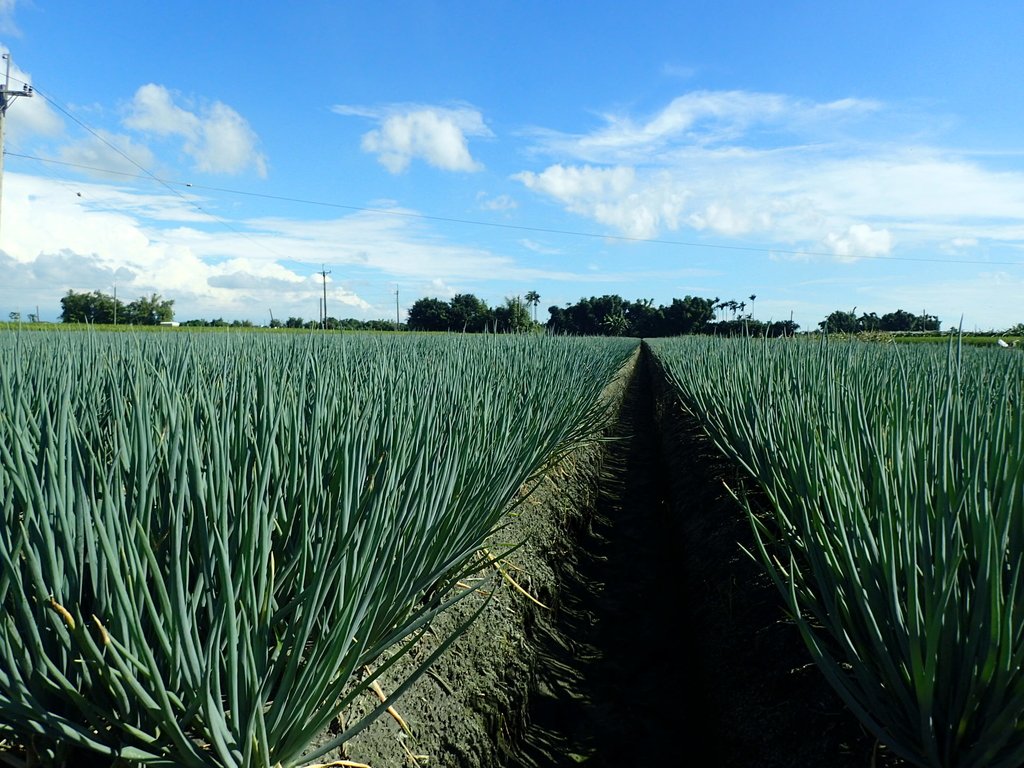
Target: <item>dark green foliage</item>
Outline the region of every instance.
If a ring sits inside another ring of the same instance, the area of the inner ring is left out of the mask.
[[[519,296],[506,298],[504,304],[492,309],[482,300],[472,294],[457,294],[448,302],[435,298],[420,298],[409,308],[407,328],[414,331],[442,331],[477,333],[486,332],[521,332],[535,327],[535,323],[531,320],[527,305]]]
[[[916,332],[931,331],[938,332],[940,328],[939,317],[924,313],[916,315],[901,309],[879,316],[875,313],[863,313],[858,318],[855,309],[851,311],[838,310],[833,312],[824,320],[818,323],[819,328],[830,333],[887,332]]]
[[[706,333],[722,335],[791,335],[798,326],[790,322],[766,324],[752,319],[747,315],[736,318],[735,311],[746,308],[746,303],[720,301],[687,295],[684,299],[674,298],[668,306],[656,306],[650,298],[630,302],[617,295],[606,295],[599,297],[581,298],[579,302],[562,307],[550,306],[547,328],[554,332],[577,335],[595,335],[626,336],[648,338]],[[714,321],[715,309],[733,309],[732,320]]]
[[[138,325],[155,325],[173,320],[173,308],[174,300],[165,300],[155,293],[148,297],[142,296],[126,305],[113,297],[98,291],[87,293],[78,293],[70,289],[61,300],[61,322],[68,323],[113,324]]]
[[[408,311],[408,325],[410,330],[423,331],[446,331],[450,329],[451,321],[450,305],[446,302],[436,298],[423,298],[416,301]]]

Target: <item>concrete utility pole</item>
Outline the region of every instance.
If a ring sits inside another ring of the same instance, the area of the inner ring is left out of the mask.
[[[397,331],[400,326],[400,316],[399,293],[399,288],[396,284],[395,294],[396,302],[396,321],[395,330]]]
[[[323,312],[322,327],[325,331],[327,327],[327,309],[326,276],[332,273],[326,270],[322,263],[322,270],[318,273],[322,275],[323,283]]]
[[[0,92],[0,201],[2,201],[2,183],[5,127],[7,108],[19,96],[33,97],[33,91],[31,86],[25,85],[19,90],[10,90],[10,54],[5,52],[2,56],[6,63],[6,69],[4,85]]]

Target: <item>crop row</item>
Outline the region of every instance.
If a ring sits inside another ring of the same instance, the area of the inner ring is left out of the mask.
[[[353,735],[361,721],[312,754],[306,747],[375,677],[355,674],[394,646],[409,648],[437,613],[466,594],[456,584],[481,565],[479,549],[527,481],[563,452],[598,435],[608,417],[597,395],[633,348],[629,342],[534,337],[173,335],[0,334],[0,734],[15,738],[39,764],[65,765],[86,749],[131,762],[170,766],[289,766],[313,760]]]
[[[882,345],[791,340],[688,338],[652,341],[650,346],[688,408],[723,452],[747,470],[758,492],[743,494],[763,561],[778,586],[815,662],[851,709],[878,738],[912,765],[1015,768],[1024,762],[1024,364],[1024,357],[1012,351]]]

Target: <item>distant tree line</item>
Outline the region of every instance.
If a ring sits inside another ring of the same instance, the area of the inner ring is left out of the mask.
[[[891,332],[937,332],[941,330],[940,322],[937,316],[923,313],[916,315],[901,309],[879,316],[875,313],[863,313],[858,317],[854,311],[835,311],[818,324],[819,328],[830,333]]]
[[[799,326],[791,321],[764,323],[741,313],[747,306],[746,302],[721,301],[717,298],[702,298],[689,295],[681,299],[674,297],[668,305],[655,305],[651,299],[628,301],[617,295],[606,295],[599,297],[581,298],[578,302],[561,307],[549,306],[548,329],[555,332],[579,335],[602,335],[644,337],[648,338],[689,334],[748,335],[780,336],[793,334]],[[732,313],[730,318],[716,319],[716,314],[720,309]]]
[[[120,324],[131,325],[155,325],[173,320],[173,300],[165,300],[155,293],[148,297],[143,296],[127,304],[99,291],[87,292],[77,292],[70,290],[60,301],[62,309],[60,319],[64,323]]]
[[[470,332],[519,332],[543,328],[560,334],[653,337],[692,334],[792,336],[800,327],[791,321],[763,322],[752,317],[756,295],[750,295],[748,302],[691,296],[673,298],[668,305],[655,305],[652,299],[627,300],[616,294],[585,298],[563,307],[550,306],[544,326],[536,320],[540,296],[535,290],[522,296],[510,297],[494,308],[470,292],[456,295],[449,300],[421,297],[409,309],[407,323],[397,325],[394,321],[346,319],[306,320],[300,317],[271,318],[270,328],[290,328],[381,331],[394,330]],[[70,323],[153,325],[174,320],[173,301],[154,293],[126,303],[99,291],[81,292],[69,291],[61,300],[61,322]],[[889,332],[940,332],[939,317],[924,312],[916,314],[901,309],[878,316],[875,312],[856,314],[856,307],[852,311],[836,310],[818,324],[818,329],[832,333]],[[186,327],[255,327],[251,320],[191,319],[180,323]],[[20,322],[21,314],[12,311],[10,321]],[[1005,333],[1024,332],[1022,323]]]
[[[328,330],[359,330],[388,331],[405,328],[397,325],[393,321],[379,320],[373,320],[365,321],[351,318],[341,319],[329,317],[325,321],[315,320],[305,320],[301,317],[290,317],[283,321],[274,317],[269,324],[270,328],[314,329],[326,328]],[[181,327],[218,327],[247,328],[256,327],[251,320],[239,320],[227,321],[222,318],[215,318],[211,320],[201,319],[194,319],[182,322]]]
[[[519,297],[506,298],[503,304],[492,308],[473,294],[458,294],[447,301],[436,298],[420,298],[409,308],[407,326],[412,331],[493,332],[520,332],[539,327],[531,318],[526,302]],[[531,291],[526,298],[534,296],[539,302],[539,295]]]

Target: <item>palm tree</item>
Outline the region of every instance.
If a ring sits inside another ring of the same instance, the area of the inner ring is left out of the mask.
[[[755,294],[751,294],[749,297],[750,301],[750,305],[751,311],[750,315],[752,316],[753,315],[754,303],[756,296]]]
[[[534,323],[536,323],[536,312],[540,297],[539,293],[532,290],[526,293],[525,298],[526,303],[532,305],[534,309],[533,316]]]

